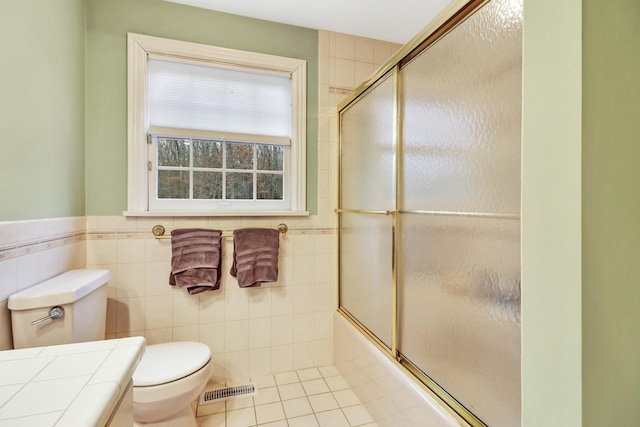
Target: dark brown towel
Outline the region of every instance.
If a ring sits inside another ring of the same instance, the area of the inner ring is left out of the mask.
[[[232,276],[237,277],[239,286],[242,287],[259,286],[263,282],[276,282],[278,278],[279,233],[276,229],[254,228],[234,230],[234,253],[233,264],[230,272]]]
[[[186,288],[189,294],[197,294],[205,291],[218,289],[220,285],[221,269],[221,231],[206,229],[180,229],[171,231],[172,252],[171,269],[169,284],[182,288]]]

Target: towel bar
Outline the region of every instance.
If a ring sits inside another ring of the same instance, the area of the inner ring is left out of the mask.
[[[157,240],[171,239],[171,235],[165,235],[166,230],[164,226],[157,224],[152,229],[152,233]],[[277,226],[277,228],[281,237],[285,235],[288,231],[288,227],[286,224],[282,223]],[[227,234],[223,233],[222,237],[229,237],[233,234]]]

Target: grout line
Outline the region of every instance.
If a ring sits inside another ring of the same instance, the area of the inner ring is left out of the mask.
[[[289,383],[278,385],[275,378],[275,374],[272,374],[274,384],[272,386],[263,388],[275,388],[280,401],[265,403],[260,405],[256,405],[255,400],[255,396],[252,396],[253,411],[256,423],[254,426],[260,426],[258,419],[256,407],[270,404],[279,403],[285,418],[269,422],[274,422],[283,421],[288,424],[290,419],[305,417],[312,415],[318,425],[321,425],[317,415],[319,414],[338,410],[347,422],[351,425],[344,409],[359,406],[365,406],[359,401],[353,405],[341,406],[336,397],[335,392],[347,390],[353,391],[351,387],[339,390],[331,390],[326,378],[344,377],[338,371],[337,375],[324,375],[317,366],[316,368],[320,374],[320,378],[316,378],[308,379],[303,381],[298,371],[305,370],[302,369],[287,371],[287,373],[291,372],[295,374],[297,381]],[[316,411],[311,404],[310,397],[307,393],[302,383],[308,381],[315,381],[321,379],[329,391],[326,392],[310,395],[317,396],[321,394],[330,394],[338,406],[337,408],[329,409],[320,411]],[[312,413],[297,416],[289,418],[284,408],[284,401],[299,399],[304,397]],[[284,400],[280,392],[279,386],[288,386],[288,385],[298,384],[304,393],[302,396]],[[225,401],[225,426],[232,427],[227,424],[228,420],[227,414],[233,410],[228,410]],[[243,408],[237,408],[236,410]]]

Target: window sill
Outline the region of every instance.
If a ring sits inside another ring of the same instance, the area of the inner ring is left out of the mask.
[[[307,217],[310,215],[308,211],[240,211],[234,212],[230,211],[218,212],[207,211],[197,212],[192,211],[188,212],[180,211],[124,211],[122,216],[129,217],[264,217],[301,216]]]

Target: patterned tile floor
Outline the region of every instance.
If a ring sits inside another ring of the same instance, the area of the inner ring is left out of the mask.
[[[258,395],[233,399],[201,406],[198,411],[198,427],[336,427],[375,426],[374,421],[334,365],[280,373],[251,379],[258,386]]]

